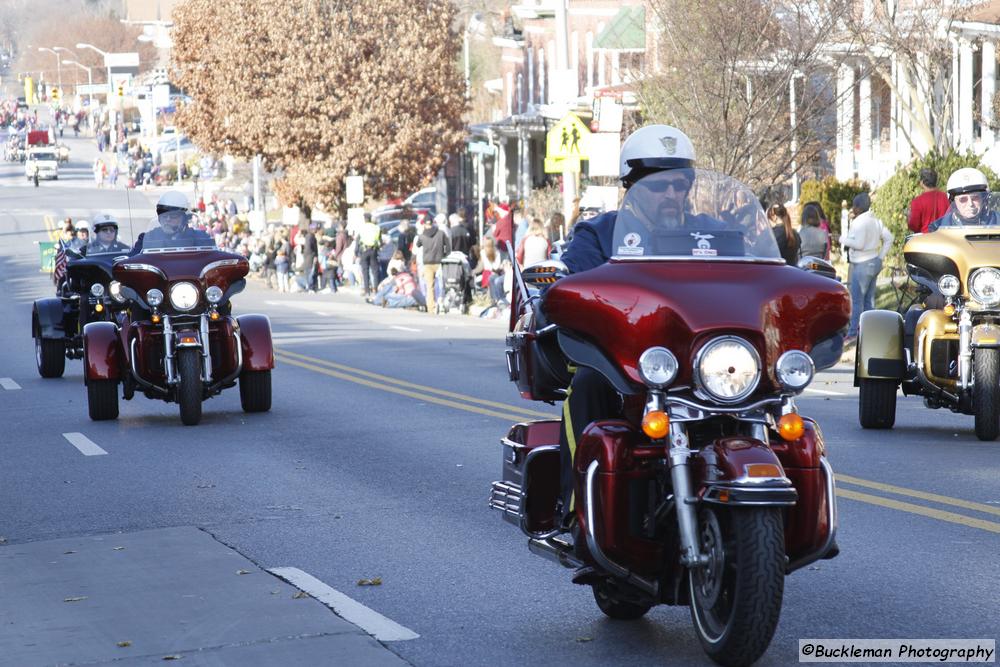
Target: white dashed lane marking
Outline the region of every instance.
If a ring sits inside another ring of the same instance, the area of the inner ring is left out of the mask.
[[[66,433],[62,434],[64,438],[86,456],[106,455],[108,453],[80,432]]]
[[[6,390],[20,390],[21,388],[19,384],[11,378],[0,378],[0,387]]]
[[[397,330],[411,332],[420,332],[420,329],[413,328],[402,326],[394,325],[389,328]]]
[[[268,571],[310,595],[330,608],[338,615],[357,626],[378,640],[384,642],[410,640],[419,638],[418,634],[345,595],[300,569],[292,567],[270,568]]]

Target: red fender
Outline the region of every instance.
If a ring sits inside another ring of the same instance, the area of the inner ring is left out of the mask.
[[[83,332],[84,368],[85,380],[120,380],[125,363],[125,356],[122,349],[116,325],[111,322],[92,322],[85,325]]]
[[[243,370],[260,371],[273,369],[275,365],[270,324],[269,318],[265,315],[257,314],[249,314],[236,317],[240,330],[243,360]]]

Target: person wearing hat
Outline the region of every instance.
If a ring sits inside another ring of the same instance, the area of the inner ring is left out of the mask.
[[[950,206],[946,213],[928,226],[927,231],[932,232],[944,226],[989,225],[998,225],[996,213],[991,209],[988,182],[984,173],[978,169],[967,167],[955,171],[948,179],[947,190]]]
[[[68,246],[72,249],[80,252],[84,252],[90,241],[90,224],[85,220],[77,220],[75,227],[75,236]]]
[[[87,255],[110,253],[128,252],[129,247],[118,240],[119,223],[107,213],[97,215],[93,222],[94,238],[87,247]]]
[[[870,212],[870,198],[868,193],[859,193],[852,201],[852,213],[854,217],[846,234],[842,236],[841,243],[845,249],[850,249],[850,292],[852,300],[852,311],[848,334],[844,344],[854,343],[858,333],[860,316],[862,312],[873,309],[877,278],[882,268],[884,259],[893,245],[893,235],[880,220]]]

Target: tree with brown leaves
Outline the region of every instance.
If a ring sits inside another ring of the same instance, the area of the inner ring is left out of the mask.
[[[428,181],[463,139],[464,90],[460,62],[461,38],[453,31],[454,6],[446,0],[184,0],[174,11],[173,78],[193,100],[179,112],[178,124],[204,149],[248,159],[261,153],[269,170],[283,172],[277,189],[283,203],[322,204],[328,208],[343,207],[344,177],[353,173],[365,176],[367,193],[374,196],[416,189]]]

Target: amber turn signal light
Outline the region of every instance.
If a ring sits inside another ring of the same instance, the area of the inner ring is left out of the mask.
[[[98,312],[98,313],[103,311],[104,309],[103,305],[99,303],[95,305],[95,311]]]
[[[210,315],[210,319],[214,321],[218,320],[220,317],[219,313],[216,311],[212,311]]]
[[[948,304],[944,307],[943,311],[946,316],[953,316],[956,310],[955,306],[952,304]]]
[[[766,478],[783,477],[783,473],[780,467],[774,464],[749,464],[745,466],[746,476],[750,478]]]
[[[643,418],[642,423],[642,429],[645,434],[653,439],[662,439],[667,435],[669,428],[669,416],[663,411],[656,410],[647,413]]]
[[[151,321],[155,324],[156,324],[160,323],[161,319],[160,315],[155,314],[151,316]]]
[[[805,430],[804,422],[800,415],[796,413],[789,413],[782,416],[778,422],[778,431],[781,437],[787,441],[793,441],[801,438]]]

